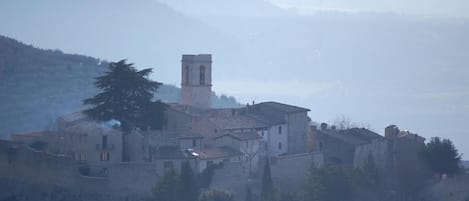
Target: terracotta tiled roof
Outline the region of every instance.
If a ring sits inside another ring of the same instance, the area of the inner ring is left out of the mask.
[[[219,115],[221,116],[214,117],[210,117],[207,119],[217,127],[223,129],[232,129],[253,128],[263,128],[268,127],[267,124],[266,124],[259,120],[255,118],[253,118],[249,116],[243,115],[223,116]]]
[[[251,107],[255,108],[258,107],[267,107],[278,112],[286,113],[305,112],[310,111],[309,109],[291,105],[286,104],[282,103],[274,102],[270,101],[272,102],[264,102],[252,105]]]
[[[208,159],[213,159],[226,158],[238,156],[242,155],[243,154],[239,151],[229,147],[215,147],[213,148],[197,149],[193,151],[193,155],[201,159],[207,160]]]
[[[216,137],[219,138],[226,136],[231,137],[238,140],[243,141],[248,140],[252,140],[261,139],[257,132],[253,131],[250,131],[246,132],[237,132],[229,133]]]

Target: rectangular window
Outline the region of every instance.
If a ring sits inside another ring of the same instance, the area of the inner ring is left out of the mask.
[[[200,66],[200,85],[205,85],[205,66]]]
[[[193,139],[192,142],[192,147],[196,147],[197,143],[195,139]]]
[[[102,136],[102,148],[105,149],[107,148],[107,135],[103,135],[105,136]]]
[[[189,66],[186,65],[185,68],[185,84],[188,85],[189,85]]]
[[[278,149],[281,150],[282,148],[282,143],[280,141],[278,144]]]
[[[101,161],[109,161],[110,157],[109,156],[109,152],[105,151],[101,152],[101,153],[100,157]]]
[[[278,129],[278,133],[281,134],[282,132],[282,126],[279,126]]]

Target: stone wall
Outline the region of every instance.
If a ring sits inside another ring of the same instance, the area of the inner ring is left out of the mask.
[[[252,186],[256,192],[256,187],[261,186],[255,184],[257,181],[249,178],[249,169],[243,165],[239,162],[233,162],[231,163],[224,163],[222,168],[215,171],[210,188],[215,189],[225,189],[231,191],[235,193],[235,200],[243,200],[244,198],[247,186]]]
[[[85,164],[70,160],[66,158],[50,155],[27,148],[23,145],[0,140],[0,190],[0,198],[15,195],[20,195],[24,197],[35,198],[34,200],[42,200],[35,197],[38,192],[46,200],[47,196],[52,196],[56,191],[60,191],[69,198],[98,195],[100,201],[105,200],[106,196],[110,198],[120,198],[112,200],[123,200],[127,197],[133,198],[146,199],[152,197],[151,190],[155,185],[160,177],[157,168],[152,164],[135,164],[125,163],[110,165],[104,165],[99,167],[107,168],[108,177],[90,177],[84,176],[79,173],[78,169]]]
[[[384,139],[381,139],[373,140],[372,143],[358,146],[355,148],[355,152],[353,162],[353,166],[356,168],[363,167],[363,166],[367,160],[369,155],[371,154],[376,165],[376,167],[382,170],[386,168],[387,167],[388,155],[389,153],[388,140]]]
[[[287,115],[286,116],[286,121],[288,125],[288,153],[292,154],[299,153],[303,153],[307,151],[307,145],[308,121],[307,112],[299,112],[295,113],[291,113]]]
[[[283,156],[271,159],[271,169],[272,179],[276,188],[281,192],[293,192],[298,190],[303,184],[301,181],[303,181],[309,168],[316,163],[321,163],[319,157],[310,153],[305,153],[301,154],[296,154]]]

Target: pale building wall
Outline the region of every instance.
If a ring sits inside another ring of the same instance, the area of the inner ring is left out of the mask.
[[[354,157],[353,162],[354,167],[357,168],[363,167],[368,158],[368,157],[371,153],[371,155],[377,168],[383,169],[386,167],[386,163],[388,154],[388,141],[385,139],[381,139],[379,140],[373,140],[372,143],[358,146],[355,149]]]
[[[100,128],[98,124],[94,129],[86,131],[82,131],[78,129],[71,128],[58,132],[63,132],[64,140],[64,148],[65,154],[75,160],[80,161],[84,161],[92,164],[111,163],[118,163],[122,162],[122,132],[109,128],[101,127]],[[106,143],[107,144],[103,144],[104,142],[103,136],[107,136]],[[101,155],[108,155],[104,156]]]
[[[277,156],[283,154],[288,153],[288,149],[289,145],[288,140],[288,134],[289,130],[287,124],[283,124],[279,125],[275,125],[269,128],[268,131],[267,135],[268,151],[270,156]],[[279,127],[281,127],[281,131],[280,133]]]
[[[195,120],[193,125],[193,129],[192,130],[197,133],[199,133],[204,137],[203,142],[203,147],[211,147],[215,146],[215,141],[213,138],[222,134],[222,131],[218,128],[206,118],[202,117]]]
[[[167,130],[172,130],[170,131],[179,130],[190,130],[192,127],[192,117],[189,115],[171,108],[169,108],[165,111],[165,115],[166,115],[164,128]]]
[[[215,142],[216,146],[220,147],[222,146],[226,146],[232,148],[236,150],[240,150],[241,152],[241,141],[231,138],[233,137],[226,136],[221,137],[217,138]]]
[[[286,116],[286,121],[288,125],[288,153],[302,153],[307,152],[307,139],[308,127],[309,123],[308,121],[307,112],[299,112],[297,113],[291,113]]]
[[[259,160],[261,152],[260,151],[260,145],[261,139],[245,140],[241,141],[228,136],[222,136],[224,137],[217,138],[216,141],[216,145],[219,146],[226,146],[240,151],[243,155],[241,159],[242,164],[251,170],[251,172],[256,172],[258,169]]]

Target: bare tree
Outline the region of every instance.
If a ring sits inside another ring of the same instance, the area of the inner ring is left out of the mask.
[[[367,123],[362,123],[352,122],[351,118],[343,114],[338,114],[332,124],[334,126],[339,130],[344,130],[354,128],[363,128],[372,130],[371,129],[371,125]]]

